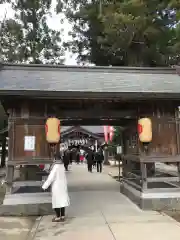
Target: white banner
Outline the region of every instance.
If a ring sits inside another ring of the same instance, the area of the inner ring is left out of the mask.
[[[35,136],[25,136],[24,139],[24,150],[27,151],[34,151],[35,149]]]

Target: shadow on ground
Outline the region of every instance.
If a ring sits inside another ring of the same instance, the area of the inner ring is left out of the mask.
[[[170,211],[164,211],[165,215],[166,214],[178,222],[180,222],[180,211],[177,211],[174,210]]]

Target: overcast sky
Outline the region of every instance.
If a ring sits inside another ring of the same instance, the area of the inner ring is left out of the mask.
[[[52,15],[52,18],[48,18],[48,25],[53,29],[58,30],[63,29],[63,34],[62,38],[63,40],[67,40],[71,38],[70,37],[69,38],[68,33],[71,29],[71,27],[66,18],[63,24],[60,23],[60,19],[62,18],[62,15],[56,15],[54,12]],[[13,18],[14,13],[13,11],[8,4],[0,4],[0,20],[4,19],[4,18],[6,14],[6,18]],[[73,55],[72,57],[72,53],[68,52],[66,52],[65,59],[66,57],[65,64],[68,65],[77,65],[76,59],[76,55]],[[54,4],[56,0],[53,0]]]

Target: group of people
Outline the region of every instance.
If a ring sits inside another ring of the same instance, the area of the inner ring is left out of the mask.
[[[68,165],[73,162],[72,161],[72,155],[70,149],[67,149],[64,153],[63,158],[62,156],[56,157],[55,156],[54,161],[50,169],[50,172],[45,182],[43,183],[42,188],[44,190],[48,189],[51,185],[52,197],[52,206],[54,210],[56,215],[52,220],[54,222],[64,222],[65,220],[65,209],[70,203],[69,195],[68,194],[67,181],[66,177],[65,170],[68,171]],[[97,172],[102,172],[102,165],[104,157],[103,156],[103,152],[101,148],[99,148],[97,152],[95,152],[90,149],[86,152],[86,156],[88,169],[89,172],[92,172],[92,167],[96,165],[97,165]],[[78,160],[80,158],[79,153],[77,153]],[[64,162],[64,167],[63,165]]]
[[[95,152],[91,149],[90,148],[85,152],[84,150],[83,152],[77,151],[75,155],[75,159],[73,159],[72,155],[73,155],[71,150],[68,147],[68,149],[64,151],[63,156],[63,160],[64,166],[66,171],[68,171],[68,168],[69,164],[72,164],[73,160],[78,164],[84,162],[85,159],[87,162],[88,171],[91,172],[92,172],[93,167],[97,167],[97,172],[102,172],[102,165],[104,158],[103,152],[101,148],[98,149],[97,152]]]
[[[96,151],[98,152],[95,152],[91,150],[90,149],[87,153],[86,160],[87,158],[88,171],[91,172],[92,172],[92,168],[95,167],[97,167],[97,172],[100,172],[101,174],[102,170],[102,165],[104,158],[103,152],[101,148],[100,148]]]

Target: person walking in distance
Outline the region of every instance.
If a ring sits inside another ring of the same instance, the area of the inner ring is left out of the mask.
[[[79,164],[80,162],[80,153],[79,149],[77,149],[76,156],[76,163]]]
[[[50,173],[47,179],[44,183],[42,187],[43,190],[45,190],[51,186],[52,196],[52,206],[56,214],[56,216],[51,220],[54,222],[61,222],[65,221],[65,208],[70,205],[70,203],[67,186],[67,181],[64,167],[61,160],[54,160],[54,162],[51,168]]]
[[[84,150],[82,149],[80,149],[80,161],[82,165],[84,162],[85,157]]]
[[[101,148],[99,148],[95,155],[95,157],[97,168],[97,172],[100,172],[101,174],[102,170],[102,163],[104,159],[103,153]]]
[[[87,158],[88,171],[92,173],[92,168],[94,161],[94,152],[90,149],[88,149],[86,158]]]
[[[70,163],[70,157],[71,153],[69,149],[67,149],[64,153],[63,159],[65,170],[68,171],[68,167]]]
[[[71,149],[70,151],[70,157],[69,161],[72,166],[73,158],[73,153]]]

